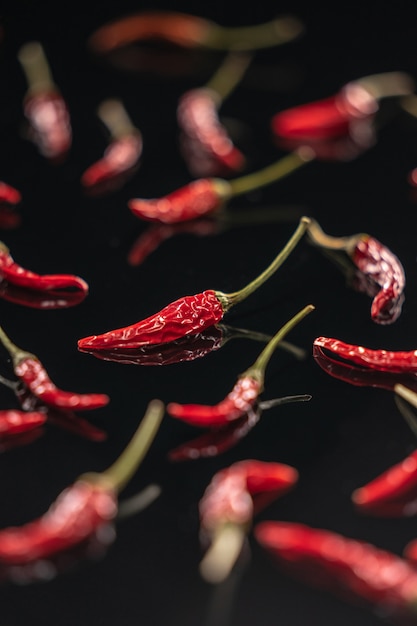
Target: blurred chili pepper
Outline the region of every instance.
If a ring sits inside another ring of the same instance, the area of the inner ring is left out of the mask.
[[[281,340],[307,315],[315,309],[312,305],[308,305],[297,314],[282,327],[267,344],[253,365],[240,375],[233,389],[223,401],[213,406],[194,404],[183,405],[176,403],[168,403],[167,412],[173,417],[195,426],[204,427],[222,426],[243,416],[255,405],[264,388],[265,371],[270,359]]]
[[[3,440],[32,430],[44,424],[46,420],[45,415],[41,412],[34,411],[30,412],[21,411],[13,409],[9,409],[7,410],[0,410],[0,439]]]
[[[348,160],[355,157],[374,143],[375,130],[373,124],[379,108],[379,101],[384,98],[407,95],[414,91],[414,83],[411,76],[402,72],[389,72],[364,77],[348,83],[337,94],[326,99],[294,107],[276,114],[271,121],[272,130],[283,148],[292,149],[305,144],[314,150],[318,159],[329,160]]]
[[[304,25],[294,16],[281,16],[263,24],[241,27],[223,27],[208,19],[184,13],[172,11],[144,11],[139,13],[130,15],[108,23],[94,31],[89,40],[89,46],[96,54],[105,54],[132,43],[150,40],[170,43],[184,48],[206,48],[216,50],[251,50],[284,44],[295,39],[304,32]]]
[[[60,409],[85,410],[95,409],[107,405],[109,401],[109,397],[104,394],[82,394],[60,390],[54,384],[50,379],[40,360],[33,354],[21,349],[12,342],[0,326],[0,342],[9,353],[13,364],[14,373],[30,391],[33,395],[47,405]]]
[[[4,203],[8,204],[15,205],[21,202],[21,195],[18,190],[2,181],[0,181],[0,203]]]
[[[228,181],[221,178],[199,178],[161,198],[142,199],[136,198],[129,200],[128,207],[136,217],[149,221],[170,224],[196,219],[220,210],[225,203],[238,196],[262,188],[287,176],[315,158],[314,153],[308,148],[301,148],[259,171]]]
[[[41,518],[20,527],[0,530],[0,563],[6,565],[21,565],[33,563],[69,549],[91,539],[114,519],[117,513],[117,496],[130,479],[145,455],[155,436],[163,416],[163,404],[155,399],[149,405],[146,413],[130,443],[111,467],[100,473],[91,472],[80,476],[72,485],[62,492],[56,501]]]
[[[306,394],[305,395],[287,396],[268,401],[258,403],[255,407],[249,409],[245,415],[239,418],[222,426],[212,428],[202,435],[176,447],[169,452],[168,457],[170,461],[177,462],[217,456],[225,452],[233,447],[251,431],[258,422],[264,410],[287,403],[309,401],[312,397]]]
[[[311,219],[308,231],[308,237],[313,244],[324,249],[344,251],[361,273],[378,285],[380,289],[373,299],[371,310],[371,318],[378,324],[390,324],[397,320],[400,314],[404,298],[403,291],[405,287],[405,274],[401,262],[387,247],[371,236],[365,233],[360,233],[345,237],[333,237],[325,234],[316,220]]]
[[[0,242],[0,278],[10,284],[30,289],[34,291],[38,291],[48,292],[58,290],[68,290],[73,294],[73,290],[80,291],[85,297],[88,293],[88,285],[83,279],[77,276],[69,274],[54,274],[40,275],[24,268],[17,264],[12,257],[8,248],[3,242]]]
[[[42,310],[51,310],[68,308],[79,304],[86,298],[86,292],[81,290],[75,291],[52,290],[43,291],[39,291],[11,284],[5,281],[0,281],[0,298],[9,302],[31,308]]]
[[[70,118],[67,106],[58,88],[52,78],[50,68],[43,49],[39,42],[34,41],[28,43],[21,47],[18,53],[18,59],[26,76],[28,88],[24,101],[24,112],[30,124],[32,137],[38,147],[40,153],[49,159],[59,162],[65,158],[72,144],[72,132]]]
[[[245,157],[234,145],[225,128],[219,120],[218,110],[223,102],[232,92],[241,80],[251,60],[251,56],[231,52],[226,57],[216,72],[204,87],[192,89],[181,96],[177,109],[177,120],[181,130],[180,145],[190,173],[195,176],[208,176],[227,175],[231,172],[239,172],[245,165]]]
[[[15,209],[14,207],[6,204],[0,204],[0,229],[10,230],[14,229],[20,226],[22,221],[21,216]]]
[[[44,430],[41,426],[27,431],[0,440],[0,453],[2,453],[34,443],[37,440],[44,434]],[[1,565],[0,567],[0,582],[1,580]]]
[[[387,614],[409,619],[416,616],[417,580],[417,570],[404,559],[390,552],[380,549],[369,543],[349,538],[327,530],[317,529],[298,523],[266,521],[258,524],[253,531],[257,541],[283,565],[287,566],[292,573],[302,577],[315,586],[327,587],[352,600],[363,600]]]
[[[136,170],[143,148],[143,141],[141,132],[133,124],[122,102],[118,99],[109,99],[102,102],[98,109],[98,115],[110,132],[111,141],[104,154],[103,158],[92,165],[82,174],[81,181],[83,186],[93,193],[100,193],[112,191],[121,187]]]
[[[281,251],[263,273],[242,289],[236,292],[228,294],[219,291],[209,290],[190,296],[183,297],[168,305],[159,312],[145,319],[130,326],[83,338],[78,341],[78,349],[109,350],[116,348],[130,348],[135,349],[148,344],[158,344],[167,343],[201,331],[219,322],[230,308],[250,295],[276,271],[296,246],[308,228],[309,218],[303,217],[293,235]]]

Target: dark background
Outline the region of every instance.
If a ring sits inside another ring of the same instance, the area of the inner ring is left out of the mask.
[[[406,298],[401,317],[393,326],[378,326],[370,320],[370,298],[347,288],[343,274],[304,241],[280,271],[254,295],[229,313],[227,324],[272,334],[305,304],[313,303],[317,309],[292,332],[289,340],[308,351],[302,362],[279,350],[268,367],[263,399],[304,392],[312,395],[311,403],[289,405],[266,412],[254,430],[231,451],[214,458],[174,465],[166,459],[169,450],[197,434],[195,430],[166,416],[150,453],[121,497],[127,498],[156,482],[163,493],[148,509],[116,524],[117,540],[100,560],[82,562],[50,580],[26,585],[5,583],[0,590],[0,626],[93,624],[211,626],[350,624],[369,626],[384,623],[385,617],[297,582],[280,571],[250,535],[250,553],[238,578],[216,590],[200,579],[197,567],[203,552],[199,542],[198,503],[214,472],[240,459],[253,458],[288,463],[300,471],[298,487],[263,511],[257,518],[297,521],[367,541],[400,555],[407,542],[416,536],[416,519],[388,519],[358,515],[350,500],[351,492],[415,449],[415,437],[396,407],[392,393],[378,389],[353,387],[325,376],[310,356],[312,340],[321,334],[376,348],[412,350],[416,345],[416,198],[406,176],[417,163],[417,121],[394,106],[384,108],[386,119],[375,146],[350,163],[315,162],[281,182],[231,202],[231,215],[250,214],[255,222],[232,226],[212,236],[200,237],[185,234],[170,238],[139,267],[130,267],[126,257],[136,239],[149,226],[135,218],[126,206],[130,197],[159,197],[192,180],[179,151],[175,109],[180,94],[192,87],[205,84],[223,55],[195,53],[187,71],[188,56],[163,56],[160,65],[148,64],[155,56],[135,56],[141,63],[128,70],[94,57],[86,46],[87,38],[101,24],[137,9],[131,1],[112,4],[92,3],[80,14],[69,5],[17,3],[13,12],[3,14],[3,39],[0,45],[0,178],[22,191],[21,225],[0,235],[19,264],[39,273],[75,273],[90,283],[90,295],[81,305],[64,310],[40,311],[1,300],[1,324],[15,343],[39,356],[57,386],[81,392],[107,392],[111,398],[110,406],[85,416],[108,432],[107,442],[94,443],[47,423],[43,436],[30,445],[4,451],[0,458],[0,526],[20,525],[41,515],[65,487],[84,471],[105,469],[127,444],[151,399],[215,404],[229,392],[239,374],[252,364],[263,346],[251,340],[233,340],[203,359],[159,368],[109,363],[77,351],[77,339],[139,321],[180,296],[210,288],[234,292],[264,269],[294,230],[299,212],[316,217],[326,231],[337,236],[369,231],[399,256],[407,274]],[[248,160],[248,171],[254,171],[286,154],[273,143],[269,123],[274,112],[332,94],[348,81],[373,73],[402,70],[417,80],[417,16],[411,5],[384,13],[379,2],[356,10],[337,4],[328,12],[320,12],[313,3],[280,3],[279,13],[291,12],[305,22],[305,35],[291,44],[258,52],[242,83],[223,105],[221,114],[235,131]],[[44,46],[55,79],[71,111],[74,140],[69,158],[61,166],[50,165],[24,136],[22,102],[27,84],[16,57],[20,45],[38,39]],[[106,136],[94,112],[102,98],[119,96],[145,140],[141,169],[121,190],[100,198],[87,197],[80,187],[80,175],[106,148]],[[207,17],[223,25],[245,25],[264,22],[277,14],[276,6],[263,1],[240,6],[238,13],[227,3],[168,2],[143,3],[140,8],[173,9]],[[0,387],[1,408],[17,407],[12,391]],[[266,207],[272,210],[272,222],[256,221],[257,212]],[[294,215],[281,210],[293,206]]]

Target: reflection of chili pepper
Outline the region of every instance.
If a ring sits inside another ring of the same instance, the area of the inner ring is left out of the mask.
[[[309,219],[303,216],[295,232],[286,245],[264,272],[242,289],[229,295],[219,291],[207,290],[198,294],[181,298],[168,305],[159,312],[139,322],[127,327],[109,331],[101,335],[94,335],[83,338],[78,341],[78,347],[82,349],[107,350],[115,348],[131,348],[135,349],[145,344],[161,344],[176,340],[182,337],[200,332],[206,328],[219,322],[230,308],[247,297],[272,275],[286,259],[302,237],[308,227]]]
[[[0,326],[0,341],[9,353],[12,359],[14,371],[16,375],[28,388],[33,395],[38,398],[47,405],[60,409],[85,410],[93,409],[102,407],[108,404],[109,400],[108,396],[104,394],[81,394],[65,391],[58,389],[50,379],[42,364],[36,356],[19,348],[13,344]]]
[[[283,564],[289,567],[292,572],[301,576],[314,585],[321,585],[337,591],[345,596],[349,594],[353,599],[361,599],[384,611],[410,617],[416,614],[417,582],[417,572],[407,561],[392,553],[378,548],[372,544],[348,538],[336,533],[296,523],[266,521],[258,524],[254,530],[255,536],[259,543]]]
[[[0,281],[0,296],[3,300],[31,308],[43,310],[48,310],[68,308],[79,304],[86,298],[86,292],[81,290],[75,291],[52,290],[43,291],[39,291],[11,284],[5,281]]]
[[[264,380],[266,367],[271,357],[281,340],[289,332],[308,314],[315,309],[311,304],[303,309],[283,326],[268,343],[253,365],[240,375],[233,389],[224,400],[214,406],[190,404],[186,405],[171,403],[167,405],[167,412],[172,416],[195,426],[206,427],[220,426],[244,416],[255,404],[264,387]]]
[[[404,270],[398,258],[386,247],[374,238],[367,234],[361,233],[347,237],[333,237],[324,233],[319,224],[311,219],[308,234],[312,243],[325,249],[345,251],[359,271],[378,285],[380,289],[373,300],[371,308],[371,316],[374,321],[381,324],[389,324],[394,322],[400,315],[404,297],[403,292],[405,285],[405,275]]]
[[[82,175],[81,182],[84,187],[92,190],[106,184],[105,190],[112,190],[119,187],[127,180],[129,173],[133,173],[135,167],[138,163],[142,153],[143,143],[142,136],[139,130],[134,127],[121,101],[117,99],[103,101],[98,109],[98,115],[111,133],[111,141],[104,154],[103,158],[92,165]]]
[[[202,539],[209,539],[211,544],[200,565],[200,572],[208,582],[217,583],[226,578],[239,555],[254,514],[271,500],[282,495],[295,485],[298,479],[298,472],[293,467],[279,463],[257,461],[252,459],[236,463],[216,474],[207,488],[199,504]]]
[[[0,203],[5,203],[14,205],[19,203],[21,200],[21,196],[20,192],[16,189],[5,183],[0,180]]]
[[[7,565],[29,564],[67,550],[88,540],[109,524],[114,518],[117,512],[117,495],[123,488],[135,471],[152,442],[163,416],[163,405],[158,400],[149,404],[148,410],[132,440],[120,457],[111,467],[100,473],[90,473],[80,476],[74,484],[66,489],[46,513],[38,520],[29,523],[19,528],[7,528],[0,531],[0,563]]]
[[[176,223],[198,218],[218,211],[225,203],[235,197],[270,184],[283,178],[313,159],[314,155],[310,149],[306,148],[295,151],[263,169],[236,179],[227,181],[221,178],[203,178],[197,179],[185,186],[178,189],[164,197],[155,199],[146,199],[134,198],[129,201],[128,205],[133,214],[141,219],[169,224]]]
[[[0,410],[0,439],[8,438],[8,437],[22,434],[38,427],[44,424],[46,420],[46,418],[44,414],[40,412],[28,412],[11,409],[9,410]]]
[[[62,160],[70,149],[72,141],[72,132],[69,114],[66,104],[57,87],[53,82],[49,66],[42,47],[39,42],[31,42],[26,44],[19,50],[18,58],[26,75],[29,87],[24,102],[24,112],[30,123],[34,139],[41,154],[46,157],[53,160]]]
[[[217,50],[249,50],[274,46],[291,41],[302,33],[304,29],[302,24],[295,17],[287,16],[280,17],[259,25],[244,27],[223,27],[207,19],[179,12],[161,11],[146,11],[131,15],[109,23],[96,30],[89,39],[89,45],[95,53],[104,54],[135,42],[154,40],[171,43],[175,45],[187,48],[207,48]]]
[[[177,462],[217,456],[233,447],[250,432],[258,422],[262,413],[265,409],[291,402],[306,401],[311,399],[311,395],[299,395],[297,396],[287,396],[282,398],[278,398],[271,401],[258,403],[256,407],[252,408],[243,416],[222,426],[212,428],[200,436],[180,445],[169,452],[168,457],[170,461]]]
[[[77,276],[69,274],[56,274],[40,275],[29,270],[23,268],[14,261],[7,246],[2,242],[0,242],[0,278],[11,284],[37,291],[69,290],[71,292],[74,290],[80,291],[86,296],[88,293],[88,285],[83,279]]]

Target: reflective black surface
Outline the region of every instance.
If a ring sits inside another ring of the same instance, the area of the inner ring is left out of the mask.
[[[268,265],[291,235],[301,214],[314,216],[328,233],[339,236],[368,231],[400,257],[407,275],[403,313],[393,326],[378,326],[370,320],[370,297],[348,288],[341,270],[304,240],[281,269],[258,292],[231,310],[224,321],[231,326],[272,334],[307,303],[317,308],[287,339],[308,352],[301,361],[279,349],[268,366],[263,400],[294,394],[312,394],[311,402],[279,406],[264,412],[258,424],[235,447],[216,457],[172,464],[168,452],[200,432],[167,416],[148,455],[120,499],[128,499],[151,484],[160,485],[161,495],[145,510],[116,521],[116,540],[95,559],[83,559],[52,578],[26,585],[6,582],[0,590],[0,623],[9,626],[28,625],[36,620],[47,626],[106,624],[261,626],[272,624],[382,624],[385,617],[306,586],[282,573],[249,534],[248,547],[239,569],[222,587],[214,588],[199,578],[198,565],[203,552],[199,542],[198,502],[215,471],[246,458],[285,462],[299,470],[299,482],[295,489],[265,509],[257,518],[297,521],[370,542],[399,554],[416,533],[416,519],[371,518],[356,513],[350,498],[352,491],[410,453],[416,447],[416,438],[387,389],[351,386],[326,375],[311,358],[311,342],[320,334],[375,348],[412,350],[416,345],[416,196],[406,177],[417,162],[417,121],[391,101],[381,108],[378,142],[351,162],[314,162],[280,182],[230,202],[227,220],[205,236],[184,232],[168,238],[138,267],[128,263],[130,250],[149,225],[136,219],[126,206],[130,197],[160,197],[192,180],[179,151],[175,109],[179,96],[187,89],[205,84],[221,60],[221,53],[170,54],[152,49],[110,62],[96,57],[87,49],[86,40],[98,26],[138,8],[127,1],[77,12],[70,6],[25,3],[2,17],[0,127],[0,178],[22,191],[20,226],[0,232],[17,263],[39,273],[75,273],[88,281],[91,291],[84,302],[63,310],[39,310],[1,299],[1,324],[14,342],[40,358],[57,386],[76,391],[109,393],[110,405],[84,416],[109,434],[106,441],[96,443],[49,422],[40,438],[1,453],[0,526],[20,525],[41,515],[62,490],[84,472],[108,467],[128,442],[151,399],[215,404],[229,392],[239,374],[252,364],[264,344],[244,338],[232,339],[219,349],[193,361],[153,367],[101,360],[77,350],[78,338],[131,324],[153,313],[180,296],[212,288],[230,292],[244,286]],[[274,7],[264,2],[241,6],[238,14],[220,2],[208,4],[160,2],[138,7],[179,10],[206,17],[225,25],[260,23],[279,13],[291,12],[305,22],[305,34],[294,43],[256,53],[244,79],[221,109],[248,161],[247,172],[257,170],[286,154],[274,144],[269,125],[274,112],[332,94],[349,81],[373,73],[401,70],[417,80],[416,11],[386,11],[376,3],[359,11],[335,5],[330,13],[320,14],[314,4],[290,3]],[[16,58],[19,47],[31,39],[41,41],[70,110],[74,137],[69,157],[60,166],[49,163],[25,136],[22,102],[27,84]],[[122,188],[105,196],[89,197],[80,186],[82,172],[105,151],[107,138],[94,111],[107,96],[121,98],[134,123],[143,132],[144,150],[140,168]],[[1,409],[18,407],[12,390],[0,386]],[[2,352],[0,374],[11,374],[7,354]]]

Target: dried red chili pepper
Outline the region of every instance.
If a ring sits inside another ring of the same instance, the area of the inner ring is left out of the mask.
[[[79,349],[107,350],[117,348],[130,348],[135,349],[148,344],[160,344],[174,341],[182,337],[200,332],[206,328],[219,322],[230,308],[247,297],[275,272],[290,254],[305,233],[309,223],[309,218],[303,217],[293,235],[282,250],[264,272],[242,289],[234,293],[226,294],[220,291],[208,290],[198,294],[181,298],[168,305],[159,312],[141,321],[126,327],[109,331],[100,335],[94,335],[83,338],[78,341]]]
[[[30,124],[32,137],[42,155],[54,161],[60,161],[65,158],[72,144],[72,132],[70,118],[67,106],[57,86],[52,79],[50,68],[43,49],[40,43],[34,41],[26,44],[19,50],[18,59],[26,76],[28,88],[24,101],[24,113]]]
[[[266,521],[258,524],[253,531],[258,542],[293,573],[307,579],[311,584],[324,586],[357,600],[361,599],[386,612],[409,618],[416,615],[417,585],[417,570],[404,559],[390,552],[380,549],[369,543],[349,538],[327,530],[317,529],[298,523]]]
[[[170,43],[185,48],[205,48],[217,50],[251,50],[279,45],[290,42],[303,33],[304,26],[295,16],[281,16],[263,24],[244,27],[223,27],[208,19],[184,13],[172,11],[143,11],[111,22],[97,29],[89,38],[89,46],[96,54],[105,54],[133,43],[150,40]]]
[[[233,389],[223,401],[213,406],[194,404],[183,405],[176,403],[168,403],[167,412],[173,417],[199,427],[212,427],[221,426],[244,416],[256,403],[264,388],[265,371],[271,357],[282,339],[307,315],[315,309],[312,305],[308,305],[297,314],[282,327],[267,344],[253,365],[240,375]]]
[[[33,354],[21,349],[12,342],[0,326],[0,342],[9,353],[12,360],[15,375],[19,378],[35,397],[41,400],[45,404],[60,409],[85,410],[95,409],[107,405],[109,401],[109,397],[104,394],[81,394],[62,390],[56,387],[49,377],[38,357]]]
[[[301,148],[259,171],[228,181],[221,178],[202,178],[195,180],[188,184],[161,198],[144,199],[136,198],[129,200],[128,207],[136,217],[149,221],[171,224],[196,219],[220,210],[225,203],[238,196],[280,180],[315,158],[313,152],[307,148]]]
[[[98,190],[111,191],[122,186],[135,171],[141,157],[143,148],[143,139],[140,131],[133,124],[121,101],[117,99],[108,99],[101,103],[98,109],[98,115],[110,132],[111,141],[102,158],[89,167],[83,174],[81,178],[82,185],[91,191]]]
[[[27,412],[13,409],[7,410],[0,410],[0,440],[30,431],[44,424],[46,420],[46,418],[44,414],[38,411]]]
[[[111,523],[117,513],[117,495],[124,487],[138,467],[154,438],[163,416],[163,404],[155,400],[149,404],[148,409],[140,425],[128,446],[115,463],[106,470],[100,473],[93,472],[82,475],[69,487],[62,492],[56,501],[42,517],[23,526],[0,530],[0,564],[11,566],[29,564],[55,555],[85,542],[106,526]]]
[[[0,203],[5,203],[9,204],[14,205],[18,204],[21,200],[21,195],[18,190],[2,181],[0,181]]]
[[[217,456],[232,448],[251,431],[258,422],[264,410],[287,403],[310,401],[311,395],[305,395],[289,396],[259,403],[248,411],[245,415],[220,427],[212,428],[202,435],[178,446],[169,452],[168,457],[170,461],[177,462]]]
[[[387,247],[371,236],[365,233],[361,233],[346,237],[333,237],[325,234],[316,220],[311,219],[308,234],[309,239],[315,245],[324,249],[344,251],[361,273],[378,285],[380,289],[373,299],[371,310],[371,316],[374,321],[381,324],[391,324],[399,317],[404,298],[403,291],[405,287],[405,274],[401,262]]]
[[[201,536],[203,541],[211,543],[200,565],[200,573],[208,582],[217,583],[225,579],[230,572],[240,552],[254,515],[270,501],[284,494],[295,485],[298,479],[298,473],[296,469],[285,464],[252,460],[238,462],[214,475],[199,504]]]

